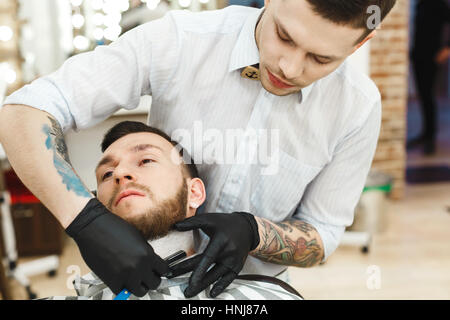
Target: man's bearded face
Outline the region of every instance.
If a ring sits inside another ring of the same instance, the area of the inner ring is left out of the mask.
[[[185,178],[183,172],[182,164],[173,162],[175,148],[165,139],[157,134],[142,132],[127,135],[117,140],[108,147],[96,171],[98,189],[97,194],[98,198],[108,209],[133,225],[150,241],[166,235],[175,223],[184,219],[187,213],[188,192]]]

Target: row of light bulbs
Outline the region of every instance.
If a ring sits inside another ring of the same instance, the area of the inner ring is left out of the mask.
[[[95,26],[91,34],[91,38],[99,42],[106,40],[113,41],[118,38],[122,31],[120,24],[122,17],[122,13],[130,8],[130,0],[70,0],[72,7],[76,9],[81,7],[84,1],[88,1],[91,8],[96,11],[92,17],[92,21]],[[89,38],[84,35],[78,35],[74,37],[73,44],[75,48],[80,51],[83,51],[89,48],[90,42]],[[80,29],[86,24],[85,17],[76,10],[72,17],[72,25],[74,29]],[[162,0],[140,0],[139,3],[145,3],[150,10],[155,10]],[[173,1],[178,1],[179,6],[183,8],[187,8],[192,5],[192,0],[170,0]],[[205,4],[211,0],[199,0],[200,3]]]
[[[13,84],[17,79],[17,74],[14,68],[8,63],[1,63],[0,66],[1,71],[0,74],[3,80],[8,84]],[[13,39],[14,33],[11,27],[4,25],[0,25],[0,42],[7,42],[12,40]]]
[[[130,8],[130,0],[69,0],[73,8],[80,8],[84,1],[89,1],[92,9],[98,11],[92,16],[92,21],[95,26],[92,32],[92,38],[98,41],[108,40],[113,41],[118,38],[122,31],[120,24],[122,13]],[[13,84],[17,79],[17,73],[13,67],[8,63],[1,63],[2,78],[9,84]],[[76,35],[73,40],[73,44],[76,50],[83,51],[88,49],[91,42],[88,37],[81,35]],[[4,25],[0,25],[0,42],[7,42],[13,40],[14,33],[11,27]],[[75,10],[71,20],[73,28],[80,29],[85,25],[86,21],[80,10]],[[145,3],[150,10],[156,9],[162,0],[140,0],[140,3]],[[178,1],[179,7],[186,8],[192,4],[192,0],[171,0]],[[200,3],[205,4],[211,0],[199,0]]]
[[[96,11],[92,18],[92,21],[95,26],[90,37],[99,42],[106,40],[113,41],[118,38],[122,31],[120,24],[123,12],[130,8],[129,0],[90,0],[89,4],[92,10]],[[81,13],[80,7],[83,5],[83,0],[71,0],[71,4],[75,12],[72,16],[72,25],[74,29],[81,29],[85,24],[85,18]],[[76,50],[83,51],[89,48],[90,42],[89,38],[84,35],[78,35],[73,38],[73,44]]]

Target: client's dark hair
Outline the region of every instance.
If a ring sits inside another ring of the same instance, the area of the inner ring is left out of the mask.
[[[171,139],[166,133],[161,130],[154,127],[149,126],[141,122],[131,121],[124,121],[117,124],[110,129],[105,135],[101,144],[102,153],[113,143],[120,138],[133,133],[147,132],[156,134],[164,138],[168,141],[175,147],[179,149],[179,156],[183,159],[184,167],[186,171],[191,178],[197,178],[199,177],[197,168],[193,160],[190,156],[188,152],[176,141]]]

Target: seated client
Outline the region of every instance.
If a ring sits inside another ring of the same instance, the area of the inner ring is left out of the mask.
[[[179,232],[171,229],[175,223],[195,215],[198,207],[205,201],[206,193],[204,184],[198,175],[197,168],[184,149],[163,132],[139,122],[125,121],[116,125],[107,132],[101,144],[103,155],[96,168],[97,190],[97,198],[112,212],[136,227],[148,241],[158,255],[164,258],[180,250],[184,250],[188,256],[195,255],[193,231]],[[301,299],[300,295],[290,286],[278,279],[266,277],[253,278],[247,275],[236,279],[217,299]],[[113,299],[116,295],[92,272],[74,281],[78,297],[68,297],[56,296],[49,299]],[[129,299],[185,299],[183,292],[189,282],[189,274],[169,279],[163,277],[157,290],[151,290],[141,298],[131,295]],[[192,299],[208,299],[210,287]]]

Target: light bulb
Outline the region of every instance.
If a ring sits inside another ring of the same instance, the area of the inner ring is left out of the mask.
[[[11,28],[8,26],[0,26],[0,41],[6,41],[4,42],[11,40],[13,36],[13,32]]]
[[[147,7],[151,10],[152,10],[156,9],[160,2],[160,0],[148,0],[146,6],[147,4]]]
[[[71,0],[71,2],[72,6],[76,6],[74,7],[79,6],[77,7],[81,6],[81,5],[83,1],[84,0]]]
[[[17,79],[17,75],[16,71],[11,68],[12,67],[7,67],[6,71],[5,69],[4,77],[5,81],[9,84],[13,84],[16,80]]]
[[[88,38],[87,38],[83,36],[79,35],[74,38],[73,43],[74,47],[79,50],[86,50],[89,46],[89,42]]]
[[[81,28],[84,24],[85,22],[85,18],[80,14],[74,14],[72,17],[72,23],[73,27],[77,29]]]
[[[101,28],[97,28],[93,31],[93,35],[96,40],[100,40],[103,39],[104,35],[104,30]]]
[[[185,7],[185,8],[190,6],[191,4],[191,0],[178,0],[178,2],[181,7]]]
[[[94,10],[101,10],[103,6],[103,0],[91,0],[91,5]]]
[[[104,30],[104,37],[107,39],[112,41],[117,40],[122,30],[120,26],[116,25],[118,26],[113,26],[109,27]]]

